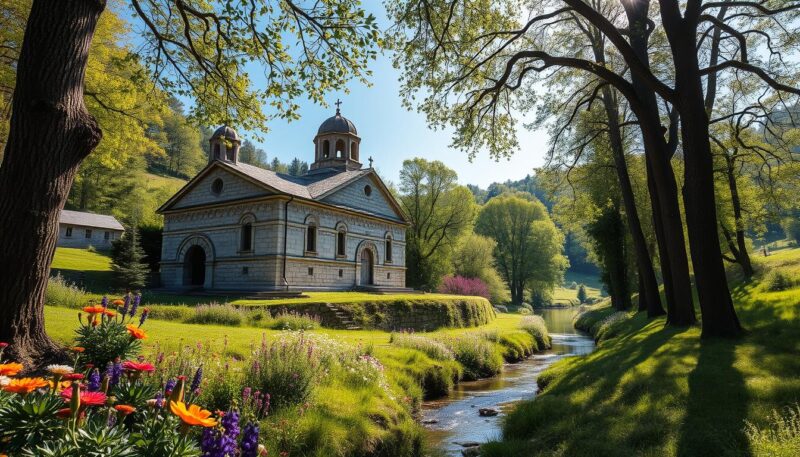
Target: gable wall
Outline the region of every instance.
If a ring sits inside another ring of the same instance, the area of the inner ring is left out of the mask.
[[[204,204],[211,204],[225,201],[269,195],[269,192],[258,186],[228,171],[218,168],[210,172],[198,182],[194,186],[189,192],[181,197],[172,207],[172,209],[182,208]],[[213,193],[211,189],[212,183],[218,178],[222,179],[224,184],[222,192],[218,195]]]
[[[372,213],[397,219],[401,219],[380,189],[379,185],[369,176],[365,176],[361,178],[326,197],[322,201],[334,204],[363,210]],[[365,185],[369,185],[372,189],[371,195],[367,196],[364,191]]]

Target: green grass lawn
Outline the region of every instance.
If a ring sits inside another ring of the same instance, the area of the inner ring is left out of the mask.
[[[505,421],[504,442],[486,446],[482,455],[645,456],[740,456],[797,455],[794,451],[800,449],[800,440],[795,429],[794,448],[781,454],[746,433],[747,423],[762,429],[771,429],[774,412],[781,413],[800,402],[800,284],[800,249],[785,250],[765,258],[755,258],[762,272],[779,270],[795,281],[794,289],[775,292],[768,291],[759,279],[734,285],[733,294],[738,314],[749,333],[739,340],[700,339],[700,328],[664,328],[665,319],[648,320],[642,312],[619,324],[614,337],[602,342],[594,353],[583,357],[568,358],[554,365],[541,376],[548,381],[545,391],[535,400],[522,403]]]
[[[175,345],[181,341],[186,344],[192,344],[198,341],[210,344],[221,344],[226,341],[230,349],[239,352],[249,351],[250,345],[259,342],[264,335],[273,337],[280,331],[248,327],[234,327],[211,325],[190,324],[152,319],[144,325],[148,335],[144,345],[145,352],[151,351],[156,346]],[[77,322],[77,310],[47,306],[45,310],[45,321],[48,334],[55,339],[66,344],[71,344]],[[317,329],[308,332],[324,334],[347,343],[380,346],[389,344],[390,332],[371,330],[352,331],[329,329]],[[516,329],[524,316],[515,314],[498,314],[497,318],[489,324],[471,329],[443,329],[423,334],[433,336],[449,335],[453,336],[475,331],[500,331]]]
[[[79,284],[89,292],[101,293],[110,290],[112,282],[111,260],[107,252],[98,251],[94,252],[86,249],[58,247],[55,252],[51,268],[52,274],[59,274],[72,283]]]

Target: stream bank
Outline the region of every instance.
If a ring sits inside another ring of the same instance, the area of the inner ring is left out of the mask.
[[[556,361],[568,356],[588,354],[594,349],[594,342],[589,336],[577,332],[572,326],[573,309],[551,309],[536,310],[545,320],[552,339],[552,348],[515,364],[505,364],[502,374],[491,378],[459,383],[447,397],[424,402],[422,419],[426,432],[426,439],[431,446],[442,450],[448,455],[458,456],[465,447],[500,437],[502,416],[517,402],[534,397],[537,391],[537,378],[540,373]],[[482,409],[499,412],[494,416],[483,416],[478,413]]]

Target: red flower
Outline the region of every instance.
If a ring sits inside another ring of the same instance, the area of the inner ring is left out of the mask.
[[[3,349],[9,346],[9,343],[4,342],[0,342],[0,349]]]
[[[73,373],[65,375],[61,378],[65,381],[78,381],[84,379],[84,375],[79,373]]]
[[[81,406],[101,406],[105,404],[107,399],[106,395],[101,392],[86,392],[82,391],[80,394],[80,400]],[[65,389],[60,394],[64,401],[68,403],[72,400],[72,389]]]
[[[127,371],[144,372],[152,372],[156,369],[152,364],[145,362],[141,362],[125,361],[123,364],[123,369]]]

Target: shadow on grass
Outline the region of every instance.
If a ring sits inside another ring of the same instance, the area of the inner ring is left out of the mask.
[[[735,367],[737,343],[727,340],[703,340],[700,345],[697,363],[688,378],[688,394],[685,416],[679,432],[677,451],[677,456],[752,456],[751,450],[743,429],[748,409],[749,396],[743,375]]]

